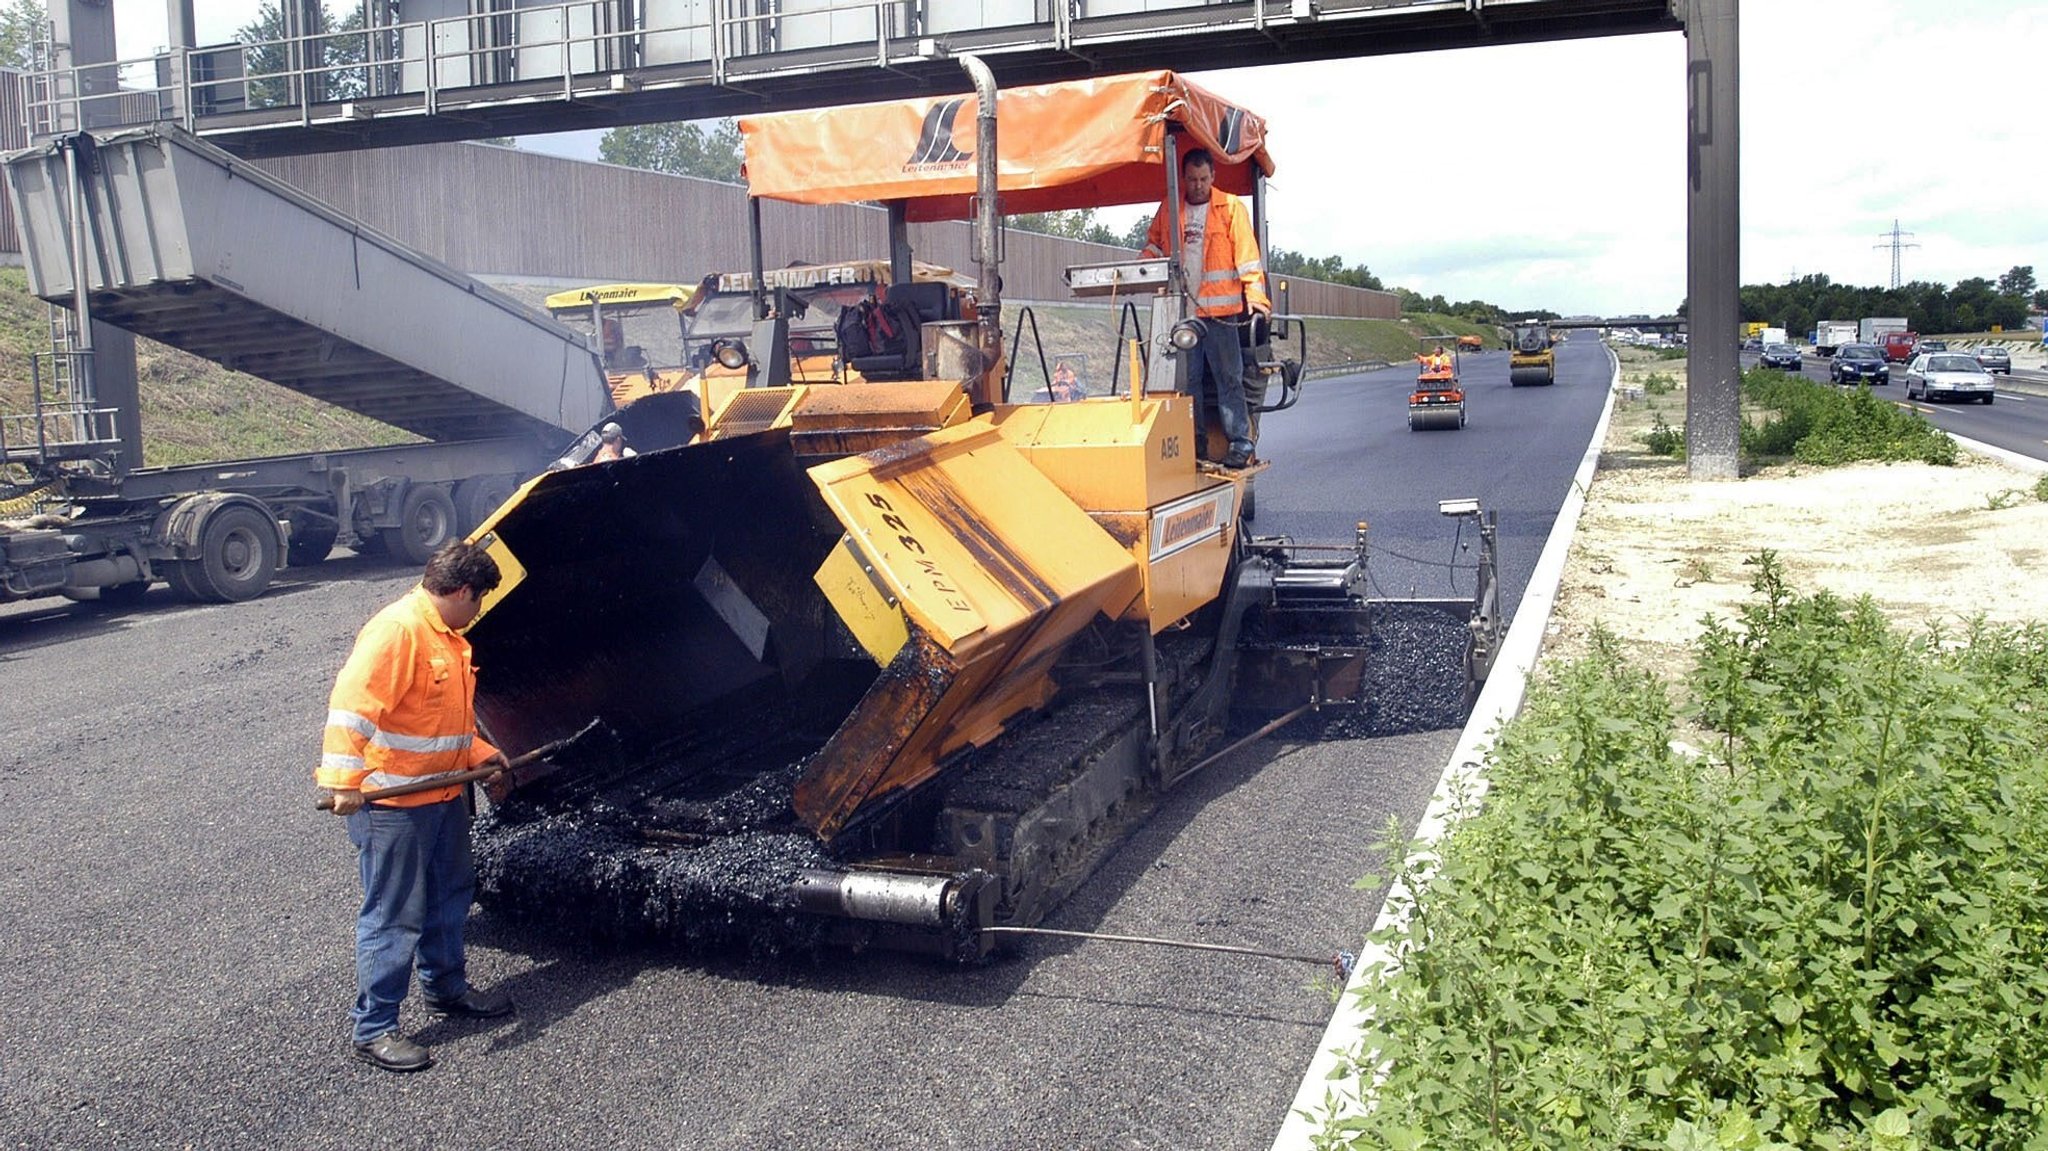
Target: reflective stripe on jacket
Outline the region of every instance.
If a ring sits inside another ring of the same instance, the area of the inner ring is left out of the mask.
[[[1191,268],[1188,272],[1196,293],[1197,315],[1205,317],[1232,315],[1254,306],[1270,309],[1262,260],[1248,210],[1242,198],[1214,189],[1207,207],[1202,268],[1198,279]],[[1167,253],[1168,205],[1162,204],[1148,230],[1144,256],[1155,258]]]
[[[469,641],[446,627],[424,589],[418,588],[382,610],[365,625],[339,675],[330,699],[316,783],[325,788],[360,790],[383,788],[467,770],[492,757],[498,750],[476,734],[473,706],[475,675]],[[398,807],[443,802],[461,793],[457,785],[379,801]]]

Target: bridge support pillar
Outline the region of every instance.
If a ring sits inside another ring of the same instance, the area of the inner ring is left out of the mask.
[[[1687,448],[1689,473],[1693,479],[1736,479],[1739,471],[1739,295],[1738,0],[1688,0],[1686,17],[1688,105],[1688,355]]]

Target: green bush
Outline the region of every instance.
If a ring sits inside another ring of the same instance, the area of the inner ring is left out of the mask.
[[[1666,347],[1656,349],[1657,360],[1678,360],[1687,358],[1688,350],[1682,347]]]
[[[1645,393],[1649,395],[1666,395],[1675,391],[1677,384],[1676,378],[1669,373],[1653,372],[1646,377],[1643,383]]]
[[[1864,460],[1918,461],[1941,465],[1954,465],[1957,451],[1954,441],[1914,412],[1877,398],[1866,386],[1849,391],[1772,371],[1751,370],[1742,374],[1742,396],[1751,406],[1771,413],[1761,422],[1744,421],[1740,447],[1751,457],[1790,457],[1804,463],[1828,465]]]
[[[2038,1148],[2048,1143],[2048,823],[2048,629],[1970,627],[1959,635],[1899,635],[1866,603],[1791,594],[1768,552],[1755,582],[1760,595],[1733,624],[1709,623],[1691,676],[1692,710],[1712,735],[1704,752],[1674,750],[1678,716],[1663,681],[1629,663],[1612,636],[1539,687],[1494,748],[1486,808],[1454,827],[1432,876],[1414,853],[1396,849],[1396,874],[1418,897],[1405,927],[1383,938],[1403,959],[1364,988],[1371,1030],[1331,1088],[1355,1098],[1383,1071],[1371,1113],[1326,1125],[1319,1146],[1358,1148]]]
[[[2040,501],[2048,502],[2048,475],[2043,475],[2036,483],[2033,489],[2034,496]]]
[[[1683,428],[1674,429],[1659,415],[1654,415],[1652,428],[1641,437],[1648,451],[1655,455],[1677,457],[1684,453],[1685,443]]]

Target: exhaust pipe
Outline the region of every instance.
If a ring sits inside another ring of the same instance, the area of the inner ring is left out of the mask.
[[[977,168],[977,243],[975,258],[979,268],[976,303],[978,311],[978,341],[982,370],[977,392],[971,399],[977,411],[993,406],[1001,400],[1003,365],[999,264],[1001,257],[997,151],[997,87],[991,70],[979,57],[965,53],[958,58],[975,86],[978,102],[976,158]]]

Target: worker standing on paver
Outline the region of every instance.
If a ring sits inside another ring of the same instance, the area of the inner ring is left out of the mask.
[[[1253,430],[1244,391],[1240,332],[1254,314],[1271,315],[1271,305],[1266,291],[1263,263],[1248,209],[1241,198],[1214,187],[1214,161],[1208,150],[1196,147],[1184,156],[1181,167],[1181,265],[1194,287],[1196,314],[1202,331],[1201,342],[1189,360],[1189,390],[1200,401],[1205,383],[1213,382],[1222,428],[1230,443],[1225,467],[1244,467],[1253,459]],[[1163,203],[1148,231],[1144,255],[1153,258],[1165,255],[1171,207]]]
[[[476,990],[467,981],[462,930],[475,892],[470,833],[472,797],[462,784],[365,803],[363,791],[414,783],[486,766],[508,766],[504,755],[476,733],[474,711],[475,674],[470,645],[459,632],[478,616],[482,598],[501,582],[497,563],[481,546],[455,541],[430,558],[420,586],[379,612],[361,631],[331,694],[316,783],[331,792],[335,814],[344,816],[357,853],[364,896],[356,927],[357,996],[354,1007],[354,1050],[360,1058],[388,1071],[418,1071],[432,1065],[430,1052],[398,1032],[399,1009],[408,992],[416,962],[427,1009],[444,1014],[481,1018],[508,1015],[514,1006],[503,992]]]

